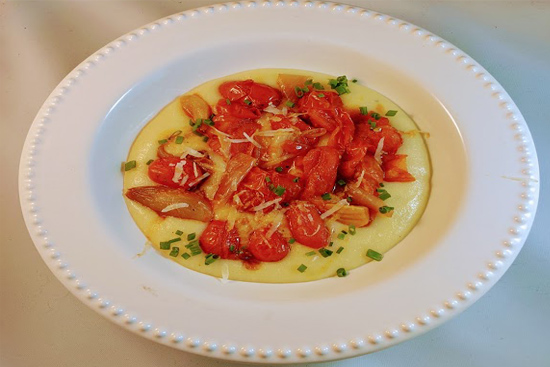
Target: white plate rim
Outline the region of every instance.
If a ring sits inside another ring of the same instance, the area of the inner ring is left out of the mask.
[[[534,144],[525,121],[509,96],[495,79],[476,62],[455,46],[423,29],[387,15],[352,6],[334,3],[313,1],[275,0],[234,2],[194,9],[166,17],[127,34],[105,46],[80,64],[54,89],[38,113],[30,129],[22,151],[19,173],[19,191],[21,206],[27,228],[39,252],[50,269],[67,288],[87,305],[112,321],[140,335],[163,344],[194,353],[225,359],[266,363],[279,363],[325,361],[360,355],[385,348],[432,329],[454,316],[471,304],[492,287],[514,260],[526,239],[533,221],[538,201],[539,183],[538,163]],[[42,143],[47,126],[56,109],[62,106],[63,97],[71,87],[87,76],[87,71],[115,52],[120,52],[128,42],[138,42],[140,37],[152,32],[158,32],[170,24],[204,16],[213,16],[218,12],[237,11],[244,8],[272,7],[299,7],[328,10],[335,14],[347,14],[377,21],[391,27],[398,27],[413,35],[423,37],[427,45],[440,48],[447,53],[468,72],[474,73],[487,90],[493,95],[517,131],[518,149],[523,160],[522,182],[524,189],[516,217],[509,227],[509,241],[504,241],[494,256],[486,261],[487,266],[480,270],[475,281],[465,282],[465,288],[456,290],[451,297],[444,299],[438,307],[430,309],[428,318],[420,314],[415,320],[389,326],[384,333],[371,334],[363,338],[354,338],[344,342],[337,340],[328,345],[316,345],[308,349],[294,347],[266,350],[254,345],[222,345],[206,336],[185,339],[176,333],[168,334],[151,323],[121,318],[121,309],[113,306],[110,300],[103,299],[101,294],[91,291],[82,280],[66,265],[53,240],[49,237],[47,228],[43,227],[37,202],[33,172],[36,165],[36,153]]]

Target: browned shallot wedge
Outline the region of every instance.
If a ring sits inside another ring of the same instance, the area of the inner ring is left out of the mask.
[[[193,94],[189,95],[184,95],[180,97],[180,104],[183,110],[187,115],[191,117],[193,121],[200,119],[207,119],[211,117],[212,111],[209,104],[198,94]]]
[[[245,153],[238,153],[229,160],[227,164],[225,173],[221,183],[216,193],[215,200],[221,203],[226,202],[232,194],[236,191],[239,184],[249,172],[254,165],[256,164],[257,160]]]
[[[144,186],[131,188],[126,192],[126,196],[130,199],[139,203],[155,211],[161,216],[170,216],[183,219],[198,220],[196,221],[209,222],[213,217],[213,211],[209,202],[198,194],[194,193],[178,188],[173,188],[162,186]]]
[[[352,199],[352,203],[370,208],[378,213],[380,208],[386,205],[383,200],[376,196],[367,192],[367,191],[361,188],[357,187],[353,185],[346,185],[346,192]],[[389,211],[391,212],[382,215],[390,217],[392,216],[393,212]]]

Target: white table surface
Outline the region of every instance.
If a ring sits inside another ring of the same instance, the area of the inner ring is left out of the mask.
[[[39,256],[26,230],[19,207],[17,188],[17,174],[19,157],[27,131],[39,107],[58,82],[82,60],[115,38],[140,26],[170,14],[215,2],[216,1],[25,1],[0,3],[0,129],[2,158],[0,162],[0,366],[133,366],[230,366],[237,365],[190,354],[162,346],[133,334],[106,320],[72,296],[52,275]],[[550,190],[548,183],[550,168],[550,2],[518,1],[507,2],[443,1],[353,1],[346,2],[392,15],[420,26],[455,44],[484,66],[505,88],[521,110],[533,134],[541,166],[541,194],[538,213],[532,230],[523,250],[506,274],[483,298],[457,317],[440,327],[414,339],[377,353],[347,360],[320,364],[333,367],[370,366],[550,366]]]

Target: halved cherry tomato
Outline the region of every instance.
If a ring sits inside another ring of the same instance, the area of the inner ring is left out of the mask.
[[[289,225],[290,230],[294,239],[303,245],[317,249],[326,246],[328,243],[330,233],[319,213],[316,207],[310,203],[302,201],[294,201],[285,214]]]
[[[181,187],[187,189],[191,188],[190,184],[203,174],[203,170],[197,164],[190,160],[186,159],[181,159],[177,157],[167,157],[165,158],[159,158],[151,163],[148,168],[148,175],[151,180],[162,185],[175,188]],[[181,163],[179,162],[186,162],[182,167],[183,171],[181,177],[174,177],[176,165]],[[181,185],[182,179],[183,181],[187,175],[188,178],[184,185]]]
[[[248,100],[250,106],[262,110],[270,104],[275,106],[279,105],[282,99],[282,95],[278,90],[267,85],[255,82],[251,80],[246,80],[244,81],[235,81],[222,83],[219,88],[220,94],[231,102],[230,106],[238,101],[244,105],[246,105],[244,100]]]
[[[374,154],[378,146],[380,140],[384,137],[383,150],[384,152],[390,155],[394,155],[401,146],[403,142],[401,135],[398,130],[391,126],[388,119],[384,117],[380,117],[379,120],[373,119],[372,112],[368,115],[358,115],[356,118],[356,130],[354,136],[354,144],[357,140],[357,144],[363,145],[368,147],[368,152]]]
[[[240,239],[236,228],[229,230],[227,227],[227,222],[225,221],[213,220],[215,221],[210,222],[202,234],[199,240],[200,246],[205,253],[218,255],[223,259],[238,259],[240,251]]]
[[[254,83],[251,88],[248,97],[254,106],[260,109],[264,109],[271,104],[277,106],[281,103],[282,97],[281,93],[276,89],[264,84]]]
[[[338,164],[339,166],[340,158],[338,151],[336,149],[329,147],[319,147],[309,151],[303,159],[305,186],[301,196],[304,200],[315,196],[319,196],[325,193],[332,191],[336,179]]]
[[[253,208],[266,202],[274,199],[278,197],[269,189],[266,178],[269,178],[269,173],[257,167],[253,167],[240,184],[237,191],[233,197],[233,203],[236,203],[238,209],[242,211],[253,211]],[[273,210],[273,205],[264,209],[263,212],[266,213]]]
[[[275,231],[268,239],[267,235],[269,231],[268,227],[256,230],[249,236],[248,249],[257,260],[267,262],[276,262],[281,260],[287,256],[290,251],[290,245],[278,231]]]
[[[287,173],[283,173],[271,172],[271,179],[272,183],[275,188],[279,187],[283,187],[285,190],[282,196],[282,203],[288,203],[298,198],[299,197],[303,187],[303,184],[300,179],[296,176]]]
[[[220,93],[225,99],[229,99],[231,102],[236,101],[245,97],[249,94],[251,87],[254,83],[254,81],[249,79],[244,81],[231,81],[225,82],[220,85],[218,89]]]

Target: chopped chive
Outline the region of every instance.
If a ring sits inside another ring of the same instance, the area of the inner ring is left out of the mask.
[[[283,195],[286,190],[286,188],[283,188],[285,187],[279,185],[279,186],[276,187],[273,191],[276,195],[281,196]]]
[[[168,142],[168,140],[166,139],[162,139],[157,142],[159,143],[157,144],[162,145]]]
[[[289,244],[292,244],[296,242],[297,241],[293,238],[290,238],[288,241]]]
[[[386,112],[385,116],[394,116],[396,115],[398,111],[394,110],[390,110]]]
[[[204,136],[202,140],[205,142],[208,142],[209,138],[210,137]]]
[[[329,247],[332,247],[334,243],[334,242],[331,241],[329,244]]]
[[[177,136],[175,142],[177,144],[182,144],[184,139],[183,136]]]
[[[319,92],[318,97],[322,98],[326,96],[324,95],[326,94],[320,93]]]
[[[307,79],[304,83],[305,86],[313,84],[313,80],[311,79]]]
[[[192,256],[187,253],[184,253],[180,256],[187,260],[188,259]]]
[[[376,261],[381,261],[383,258],[383,254],[378,253],[378,252],[371,249],[368,249],[367,254],[366,253],[367,257],[368,257]]]
[[[343,233],[345,235],[349,234],[348,233],[347,231],[343,230],[340,232]]]
[[[312,87],[318,90],[324,90],[324,88],[322,84],[318,82],[314,83],[313,84],[312,86],[314,86]]]
[[[248,105],[251,105],[253,103],[249,100],[247,99],[246,98],[243,102]]]
[[[346,181],[342,179],[339,179],[337,182],[337,184],[341,186],[345,186],[346,185]]]
[[[332,250],[329,250],[325,248],[322,248],[318,250],[321,255],[325,258],[331,256],[333,252]]]
[[[182,231],[178,230],[174,233],[177,235],[180,236],[184,233]]]
[[[193,134],[197,135],[197,136],[201,137],[205,136],[199,131],[195,130],[194,132],[193,130]]]
[[[227,98],[226,100],[226,104],[229,105],[231,105],[231,103],[230,99]]]
[[[379,120],[381,118],[380,114],[376,113],[377,112],[372,112],[371,115],[371,117],[375,119],[375,120]]]
[[[351,235],[355,235],[356,233],[356,227],[354,225],[350,225],[349,228],[349,232]]]
[[[190,248],[194,247],[199,246],[199,244],[198,240],[194,240],[190,242],[186,245],[185,246],[186,248]]]
[[[307,266],[303,264],[302,264],[296,269],[302,273],[307,269]]]
[[[148,160],[146,164],[149,165],[153,162],[155,161],[152,159],[149,160],[149,162]]]
[[[379,197],[381,200],[385,200],[391,197],[391,195],[384,189],[377,189],[375,190],[379,193]]]
[[[266,176],[265,179],[265,181],[269,183],[270,181],[271,183],[271,181],[270,177]]]
[[[291,108],[295,106],[295,103],[289,100],[288,102],[287,100],[285,104],[287,104],[285,105]]]
[[[342,240],[345,239],[345,234],[343,233],[339,233],[337,236],[337,238]]]
[[[277,167],[276,166],[275,171],[279,172],[279,173],[283,171],[283,168],[281,167]]]
[[[394,207],[384,206],[383,206],[379,208],[379,212],[383,214],[385,214],[394,210]]]
[[[345,277],[350,274],[349,273],[345,268],[339,268],[336,272],[337,276],[340,277]]]
[[[167,241],[163,241],[165,242],[160,242],[160,249],[163,250],[169,250],[171,245],[171,242]]]
[[[128,171],[132,169],[136,168],[137,164],[135,160],[131,160],[133,161],[129,161],[124,164],[124,171]]]
[[[352,79],[352,83],[357,83],[358,81],[358,79],[354,79],[356,78]]]
[[[297,183],[299,181],[299,177],[297,177],[293,179],[293,182]]]
[[[347,197],[346,199],[350,204],[352,202],[352,198],[351,197]]]
[[[340,95],[348,93],[350,93],[350,91],[348,87],[343,85],[340,85],[334,88],[336,92]]]
[[[236,252],[235,251],[235,244],[234,246],[233,244],[229,246],[229,251],[232,253]]]
[[[214,122],[210,119],[206,119],[202,121],[204,122],[202,123],[206,123],[205,124],[210,126],[214,126]]]
[[[367,115],[368,113],[368,108],[365,106],[361,106],[363,107],[359,107],[359,108],[361,115]]]
[[[316,254],[316,252],[315,251],[312,251],[308,252],[304,255],[308,256],[312,256]]]
[[[339,247],[337,251],[335,252],[338,254],[340,254],[344,249],[344,247]]]
[[[196,233],[194,232],[189,234],[188,233],[187,240],[190,241],[191,241],[195,239],[196,237]]]
[[[299,98],[303,97],[304,93],[304,91],[298,86],[297,86],[294,88],[296,96]]]
[[[328,193],[324,193],[321,197],[322,199],[326,201],[331,200],[331,195]]]
[[[379,185],[380,187],[384,187],[384,183],[382,182],[380,182]]]
[[[193,127],[194,127],[195,124],[193,120],[191,118],[189,121],[189,125]]]
[[[368,121],[368,123],[373,130],[377,127],[376,123],[373,121]]]
[[[205,258],[205,265],[209,265],[216,261],[219,257],[218,255],[214,254],[207,254]]]
[[[173,247],[170,253],[169,252],[169,256],[176,257],[179,255],[179,247]]]

